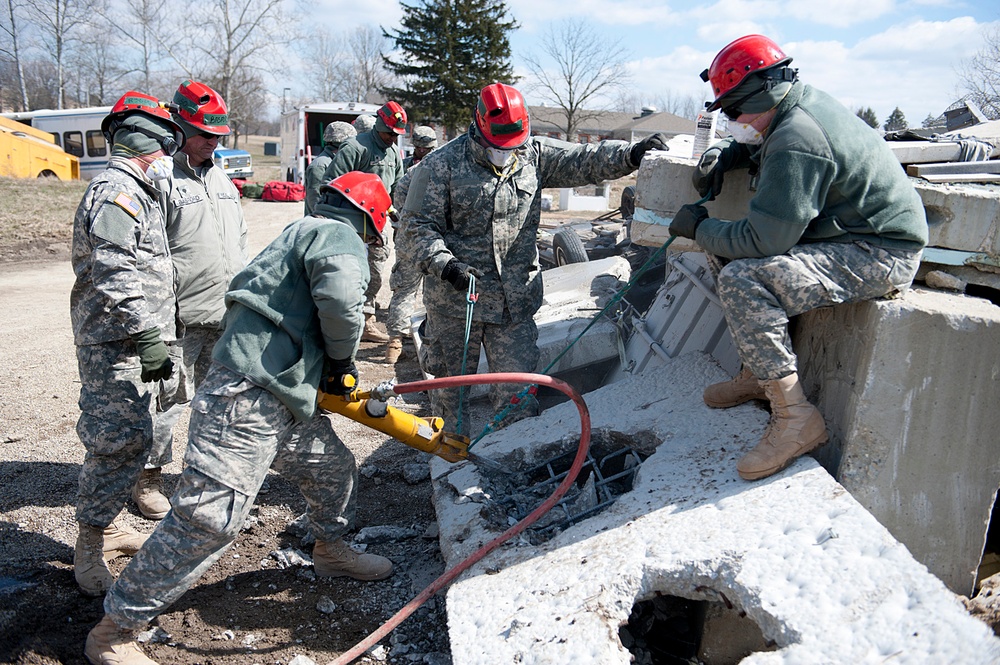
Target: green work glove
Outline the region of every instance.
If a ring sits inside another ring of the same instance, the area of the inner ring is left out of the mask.
[[[640,164],[641,160],[645,153],[654,150],[665,151],[669,149],[667,145],[665,134],[657,133],[643,139],[631,147],[629,156],[631,164],[637,168]]]
[[[704,197],[711,192],[711,200],[715,199],[722,189],[725,170],[722,158],[724,153],[720,147],[714,146],[706,150],[702,155],[697,166],[692,174],[692,183],[699,194]]]
[[[675,236],[687,238],[692,240],[696,239],[696,231],[699,224],[709,217],[707,209],[700,205],[689,204],[681,207],[674,217],[669,227],[670,233]]]
[[[350,358],[340,360],[327,357],[325,371],[320,384],[320,390],[328,394],[345,396],[350,394],[357,386],[359,376],[354,361]]]
[[[141,365],[141,380],[146,383],[169,379],[172,373],[173,364],[169,357],[166,345],[160,338],[160,332],[158,328],[153,328],[131,335],[131,339],[135,342]]]

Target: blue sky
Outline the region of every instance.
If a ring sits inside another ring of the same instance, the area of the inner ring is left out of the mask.
[[[774,39],[793,59],[802,80],[830,93],[851,109],[870,105],[883,122],[897,105],[912,126],[918,126],[928,114],[937,115],[960,96],[959,67],[983,46],[982,31],[1000,26],[1000,1],[973,0],[722,0],[702,3],[655,0],[508,0],[508,6],[521,27],[512,37],[515,70],[526,73],[521,55],[528,52],[540,53],[537,40],[561,21],[571,18],[586,20],[602,39],[619,43],[629,51],[628,62],[634,88],[643,97],[674,95],[708,98],[708,86],[697,77],[723,45],[741,35],[758,32]],[[351,1],[319,0],[317,16],[332,16],[330,30],[348,30],[365,23],[395,28],[402,14],[396,0]]]

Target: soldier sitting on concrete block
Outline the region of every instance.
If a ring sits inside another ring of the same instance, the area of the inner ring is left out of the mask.
[[[703,195],[720,193],[726,171],[756,165],[756,189],[746,218],[733,222],[711,218],[703,205],[684,205],[669,226],[673,235],[693,239],[708,252],[730,260],[718,276],[717,291],[744,368],[732,381],[709,386],[704,393],[705,404],[715,408],[731,407],[752,399],[768,399],[773,415],[763,439],[736,464],[741,477],[750,481],[770,476],[829,440],[823,416],[804,396],[788,331],[789,318],[819,307],[868,300],[903,292],[910,286],[929,236],[923,203],[883,139],[832,97],[799,81],[790,59],[769,37],[748,34],[724,47],[701,77],[712,86],[715,97],[708,110],[720,109],[728,116],[731,137],[707,149],[693,175],[695,188]]]

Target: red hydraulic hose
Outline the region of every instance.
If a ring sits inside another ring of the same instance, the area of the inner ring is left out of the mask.
[[[346,665],[362,655],[393,630],[436,593],[500,545],[520,533],[556,505],[572,485],[586,460],[590,445],[591,433],[590,415],[582,396],[571,386],[563,381],[544,375],[529,373],[492,373],[488,374],[445,377],[400,384],[393,387],[393,391],[399,395],[432,389],[451,388],[462,386],[501,383],[532,383],[557,389],[569,397],[576,405],[580,415],[581,433],[577,453],[565,478],[552,495],[527,516],[439,577],[412,600],[367,637],[327,665]]]

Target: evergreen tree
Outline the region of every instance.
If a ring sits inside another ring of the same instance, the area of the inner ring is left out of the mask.
[[[382,90],[386,97],[401,102],[412,122],[434,122],[443,124],[450,134],[452,130],[463,131],[471,120],[474,106],[481,88],[494,82],[516,83],[511,60],[509,33],[518,27],[503,0],[420,0],[419,4],[409,5],[401,3],[403,11],[402,29],[383,33],[395,42],[398,53],[393,57],[384,57],[385,66],[403,82],[399,87],[388,87]]]
[[[883,127],[886,132],[899,131],[907,129],[908,125],[903,113],[897,106],[887,119]]]
[[[871,107],[857,108],[856,115],[867,124],[874,129],[877,129],[879,125],[879,121],[875,112]]]

